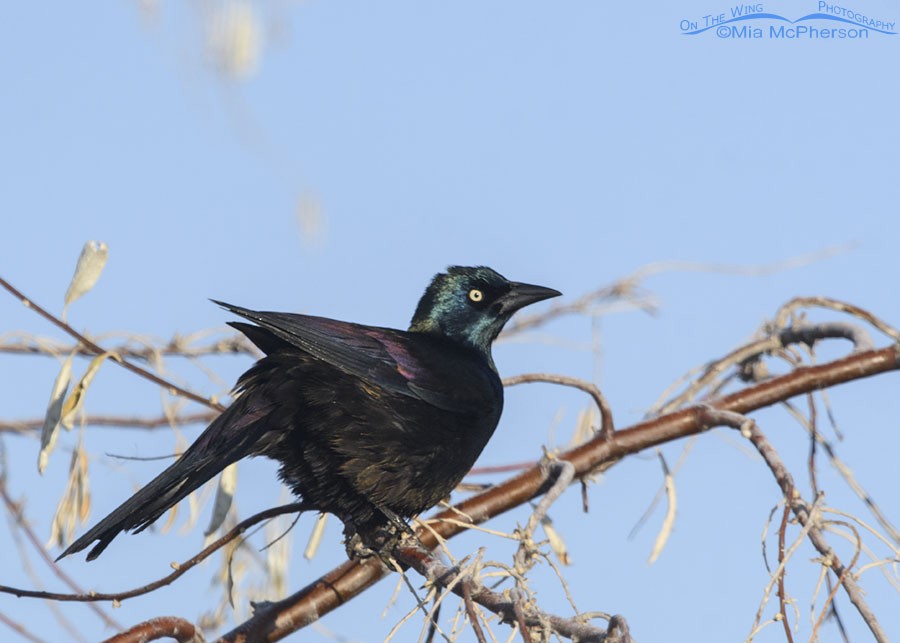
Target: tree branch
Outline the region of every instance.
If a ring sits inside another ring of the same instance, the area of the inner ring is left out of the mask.
[[[472,599],[500,616],[503,622],[511,624],[524,622],[524,629],[520,623],[523,639],[531,640],[528,629],[549,625],[553,631],[561,636],[585,643],[596,643],[608,640],[606,630],[590,624],[586,618],[578,616],[569,619],[545,613],[535,607],[523,606],[521,602],[502,593],[495,592],[475,583],[471,576],[465,575],[460,579],[460,571],[444,564],[428,550],[418,545],[397,547],[394,554],[398,562],[414,569],[425,578],[461,597],[468,593]],[[629,639],[620,639],[624,643]]]
[[[234,335],[202,346],[190,346],[184,337],[177,336],[160,345],[135,345],[129,341],[107,349],[121,357],[147,361],[160,357],[179,357],[192,359],[210,356],[242,354],[256,357],[261,353],[239,334]],[[81,343],[69,345],[54,342],[48,345],[48,341],[20,340],[0,343],[0,353],[16,355],[35,355],[56,356],[73,354],[83,357],[93,357],[96,353]]]
[[[23,305],[33,310],[42,317],[68,334],[96,355],[102,355],[107,351],[77,331],[67,323],[38,305],[0,276],[0,285],[20,300]],[[219,411],[224,411],[225,407],[219,403],[182,388],[144,369],[117,356],[115,361],[124,368],[162,387],[163,389]]]
[[[202,423],[207,424],[219,415],[219,411],[201,411],[201,412],[178,415],[172,417],[163,415],[151,417],[127,416],[86,416],[82,422],[87,426],[102,426],[128,428],[153,429]],[[29,433],[37,433],[42,427],[45,421],[43,418],[33,418],[25,420],[0,420],[0,433],[7,432],[24,434]]]
[[[347,561],[286,599],[269,604],[240,626],[221,638],[222,642],[276,641],[305,626],[350,600],[388,574],[389,570],[378,560],[368,559],[364,561]],[[805,367],[710,402],[710,407],[744,414],[781,402],[798,395],[900,369],[900,348],[893,346],[882,349],[855,353],[848,357],[816,366]],[[645,421],[615,432],[610,440],[600,435],[558,457],[574,464],[576,479],[582,479],[605,464],[658,445],[700,433],[709,427],[702,421],[702,411],[707,407],[692,407]],[[437,541],[431,530],[445,540],[467,529],[461,516],[467,516],[471,524],[478,524],[518,506],[546,491],[548,486],[540,465],[535,465],[517,476],[428,519],[429,529],[418,529],[417,536],[427,549],[435,548]]]
[[[770,469],[783,493],[787,504],[802,526],[808,527],[807,535],[811,542],[824,558],[824,562],[838,578],[838,582],[843,588],[876,639],[880,643],[888,643],[888,638],[874,614],[865,601],[862,589],[857,584],[850,571],[853,566],[845,567],[827,541],[822,531],[816,522],[811,520],[809,505],[802,498],[799,492],[795,487],[792,476],[775,449],[755,423],[744,415],[715,408],[701,408],[700,413],[703,420],[711,425],[724,425],[739,429],[743,435],[751,441]]]
[[[614,427],[612,411],[608,402],[598,387],[591,382],[570,376],[539,373],[531,373],[503,378],[503,385],[508,387],[524,383],[534,383],[538,382],[555,384],[575,388],[589,394],[598,408],[601,416],[601,437],[611,437]]]
[[[149,593],[159,588],[170,584],[229,542],[233,540],[255,524],[282,514],[300,512],[310,508],[303,503],[293,503],[262,511],[240,522],[227,533],[206,547],[193,557],[180,564],[173,564],[175,571],[162,578],[137,588],[120,592],[106,593],[92,591],[84,592],[79,589],[77,594],[68,594],[24,589],[0,585],[0,592],[14,595],[18,597],[37,598],[67,602],[83,602],[92,603],[100,601],[120,601]]]
[[[84,590],[69,576],[61,569],[58,563],[51,558],[33,530],[24,517],[21,505],[12,499],[6,486],[6,481],[3,477],[0,481],[0,496],[8,511],[29,542],[44,562],[61,581],[76,593],[84,594]],[[104,611],[100,606],[93,604],[89,606],[106,625],[115,629],[121,629],[121,625]],[[4,586],[0,586],[1,593]]]
[[[154,618],[134,626],[128,630],[107,639],[104,643],[144,643],[162,638],[173,638],[179,643],[204,643],[205,640],[200,629],[185,619],[172,616]]]

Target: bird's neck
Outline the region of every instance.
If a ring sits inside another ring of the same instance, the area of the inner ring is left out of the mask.
[[[487,363],[491,370],[498,372],[492,357],[491,345],[493,340],[483,341],[473,341],[473,334],[465,332],[454,333],[451,329],[446,329],[432,319],[414,323],[409,327],[409,332],[419,334],[433,338],[475,355]]]

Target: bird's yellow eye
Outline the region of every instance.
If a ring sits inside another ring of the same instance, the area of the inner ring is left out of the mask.
[[[471,301],[477,303],[482,301],[484,296],[482,290],[473,288],[469,291],[468,296]]]

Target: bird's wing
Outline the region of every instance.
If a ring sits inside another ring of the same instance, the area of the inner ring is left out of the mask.
[[[494,401],[499,389],[499,381],[486,361],[463,349],[454,350],[429,338],[397,330],[367,326],[320,317],[288,313],[254,311],[222,302],[214,302],[234,313],[254,322],[284,342],[334,366],[372,386],[391,393],[419,398],[439,408],[457,412],[478,412]],[[261,338],[257,330],[248,332],[249,337],[267,353],[276,344]],[[236,327],[244,333],[251,327],[236,322]]]

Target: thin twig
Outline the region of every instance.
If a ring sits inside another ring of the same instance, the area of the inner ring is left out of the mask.
[[[24,517],[21,505],[16,502],[10,496],[4,479],[0,483],[0,495],[9,513],[14,517],[16,524],[22,531],[34,549],[52,572],[68,587],[79,594],[84,596],[84,590],[67,574],[61,568],[50,556]],[[122,629],[121,625],[104,611],[100,606],[91,604],[89,608],[108,626],[113,629]],[[0,586],[1,593],[4,586]],[[41,595],[45,592],[37,592]]]
[[[798,297],[791,300],[782,306],[776,315],[774,323],[779,326],[785,326],[788,319],[797,308],[819,307],[843,312],[864,320],[896,342],[900,342],[900,332],[868,311],[852,304],[828,297],[816,296],[812,297]]]
[[[530,516],[526,530],[531,534],[545,518],[552,504],[557,500],[573,481],[575,473],[575,468],[572,463],[564,460],[551,460],[547,466],[547,479],[551,484]]]
[[[473,602],[471,594],[471,585],[468,583],[463,583],[463,600],[466,612],[478,643],[486,643],[484,633],[480,625],[478,614]],[[433,624],[436,619],[431,619]]]
[[[786,603],[785,582],[786,569],[785,562],[785,540],[788,522],[791,512],[789,504],[785,503],[784,509],[782,513],[782,520],[778,534],[778,554],[779,565],[781,572],[778,576],[778,588],[779,608],[785,633],[786,639],[789,643],[793,643],[793,639],[790,626],[787,615]]]
[[[846,522],[840,522],[849,528],[853,531],[856,541],[856,546],[853,557],[849,565],[843,569],[835,586],[831,588],[828,596],[819,617],[815,623],[812,632],[813,641],[818,637],[818,632],[824,619],[830,612],[830,606],[834,605],[834,598],[837,592],[839,586],[843,584],[845,578],[855,566],[859,557],[862,547],[862,542],[858,530],[852,525]]]
[[[512,606],[515,617],[515,622],[517,626],[524,643],[532,643],[531,629],[528,624],[526,617],[525,610],[523,605],[525,598],[524,592],[516,588],[510,591],[510,595],[512,599]]]
[[[619,279],[612,283],[585,294],[572,301],[556,304],[541,313],[517,316],[513,323],[508,325],[505,332],[507,336],[515,334],[527,329],[543,325],[552,320],[571,314],[591,314],[601,302],[614,302],[620,300],[632,301],[636,307],[650,313],[656,312],[656,306],[645,298],[642,299],[636,296],[640,282],[653,275],[669,272],[702,272],[756,276],[768,275],[810,264],[848,251],[853,247],[852,243],[841,246],[836,246],[779,261],[762,264],[750,265],[680,261],[653,262],[640,267],[631,274]]]
[[[39,638],[28,630],[20,623],[12,619],[2,612],[0,612],[0,623],[4,624],[15,632],[21,637],[33,643],[44,643],[43,639]]]
[[[0,276],[0,285],[20,300],[23,305],[33,310],[45,319],[75,339],[96,355],[103,355],[107,351],[80,333],[60,318],[50,313],[30,299]],[[117,358],[115,362],[133,373],[158,385],[172,394],[180,396],[217,410],[224,411],[225,407],[219,403],[180,387],[154,374],[149,371],[121,358]]]
[[[702,390],[712,385],[730,368],[751,363],[761,356],[775,353],[793,344],[800,343],[810,345],[817,341],[832,338],[851,339],[854,343],[854,354],[871,349],[872,343],[865,331],[848,324],[830,323],[832,324],[799,324],[786,328],[782,328],[766,337],[752,342],[733,350],[723,357],[708,364],[700,377],[696,379],[681,393],[668,401],[656,403],[648,415],[653,415],[671,412],[697,397]]]
[[[753,444],[771,470],[795,516],[803,527],[809,525],[808,536],[814,546],[824,558],[832,572],[838,577],[838,581],[878,642],[887,643],[888,638],[874,614],[864,599],[863,592],[849,571],[850,567],[845,567],[828,543],[821,530],[810,518],[809,506],[802,498],[794,485],[793,479],[777,452],[753,421],[740,414],[711,407],[699,410],[704,421],[738,428]]]
[[[233,528],[229,532],[206,547],[194,556],[182,563],[174,565],[175,571],[167,576],[137,588],[120,592],[104,593],[91,591],[86,593],[79,589],[77,594],[69,594],[30,590],[0,585],[0,593],[12,594],[18,597],[38,598],[61,601],[74,602],[120,601],[149,593],[159,588],[170,584],[189,570],[197,565],[223,546],[236,538],[249,528],[260,522],[283,514],[304,511],[310,509],[305,503],[292,503],[257,513],[241,522]],[[118,624],[112,624],[117,629],[123,629]]]
[[[100,426],[130,428],[151,429],[176,426],[182,426],[201,423],[206,424],[210,422],[219,415],[219,411],[204,411],[200,412],[173,416],[158,416],[148,417],[107,415],[85,416],[81,423],[85,426]],[[45,421],[42,417],[23,420],[0,420],[0,432],[33,433],[39,432]]]
[[[189,359],[225,355],[246,355],[256,357],[260,352],[247,340],[239,335],[235,334],[230,337],[224,338],[203,346],[188,346],[184,337],[179,336],[158,345],[137,346],[131,343],[123,343],[107,349],[121,357],[147,361],[163,357],[177,357]],[[37,341],[31,341],[27,338],[21,341],[0,342],[0,353],[15,355],[41,355],[54,357],[73,354],[83,357],[90,357],[94,355],[94,351],[80,343],[72,345],[47,341],[41,338]]]
[[[575,388],[589,394],[600,411],[602,424],[600,434],[607,439],[611,437],[614,432],[613,416],[610,405],[596,385],[585,380],[569,376],[543,373],[531,373],[503,378],[503,384],[508,387],[524,383],[534,383],[538,382],[555,384]]]
[[[550,486],[537,505],[529,518],[524,530],[517,530],[519,545],[514,556],[515,572],[522,577],[532,567],[536,548],[534,541],[534,531],[543,523],[551,506],[569,486],[574,478],[575,469],[571,462],[551,460],[543,463],[546,470],[547,482]]]
[[[461,579],[459,570],[444,565],[428,550],[414,543],[414,545],[402,545],[395,550],[393,556],[400,562],[411,567],[434,583],[449,589],[459,596],[463,596],[463,585],[470,584],[471,599],[499,615],[504,622],[516,622],[514,600],[482,586],[474,586],[470,578]],[[529,607],[524,619],[526,628],[548,624],[559,635],[586,643],[606,641],[606,631],[584,621],[581,617],[565,618],[548,614],[536,608]]]

